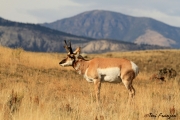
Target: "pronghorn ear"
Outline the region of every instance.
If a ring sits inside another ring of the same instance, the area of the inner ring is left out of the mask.
[[[81,51],[81,48],[79,47],[73,52],[75,55],[79,55]]]
[[[80,59],[85,59],[80,55],[79,54],[77,58]]]

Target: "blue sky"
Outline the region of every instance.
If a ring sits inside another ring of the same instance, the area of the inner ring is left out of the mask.
[[[86,11],[95,10],[106,10],[118,12],[128,15],[139,17],[150,17],[168,24],[174,26],[180,27],[180,0],[88,0],[90,1],[84,0],[0,0],[0,17],[10,20],[19,22],[28,23],[37,23],[52,22],[61,19],[70,17]]]

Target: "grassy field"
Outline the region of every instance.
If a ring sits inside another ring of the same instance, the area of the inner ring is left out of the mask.
[[[101,89],[101,106],[97,108],[96,104],[94,90],[94,86],[92,83],[88,83],[83,77],[78,74],[70,67],[64,68],[59,65],[59,61],[66,56],[66,54],[54,53],[41,53],[27,52],[21,49],[12,49],[0,47],[0,120],[166,120],[170,117],[171,120],[176,120],[180,119],[180,76],[178,75],[172,79],[166,79],[166,82],[163,82],[149,79],[151,75],[155,73],[161,68],[166,67],[170,67],[174,69],[179,73],[180,71],[180,50],[164,50],[144,51],[122,52],[99,54],[89,54],[87,60],[96,57],[111,57],[126,58],[132,60],[139,66],[140,72],[136,79],[133,82],[136,93],[134,101],[134,104],[128,105],[127,103],[128,97],[128,93],[123,84],[115,84],[103,83]],[[175,112],[172,116],[170,110],[174,105]]]

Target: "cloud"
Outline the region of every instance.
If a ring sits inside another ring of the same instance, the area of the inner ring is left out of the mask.
[[[149,17],[165,23],[173,26],[177,26],[179,25],[180,27],[180,21],[179,23],[180,19],[180,16],[173,16],[166,13],[164,13],[155,9],[153,10],[146,10],[138,9],[134,9],[130,12],[126,12],[133,15],[134,17],[134,15],[140,17]]]
[[[35,23],[39,22],[43,19],[45,20],[52,16],[53,15],[57,14],[59,11],[59,14],[64,13],[67,11],[72,10],[69,8],[74,7],[79,7],[82,5],[69,0],[50,0],[52,1],[46,0],[2,0],[1,4],[0,5],[0,16],[10,20],[24,22],[22,21],[31,22],[35,22]],[[65,8],[66,6],[66,10],[62,11],[61,12],[61,8]]]

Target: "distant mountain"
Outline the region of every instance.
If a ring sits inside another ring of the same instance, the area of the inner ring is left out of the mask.
[[[67,18],[50,23],[45,23],[41,25],[48,27],[52,29],[59,30],[68,33],[76,35],[84,36],[99,39],[109,39],[122,40],[128,42],[132,42],[140,44],[148,44],[165,46],[170,47],[180,48],[180,28],[171,26],[156,20],[150,18],[142,17],[134,17],[125,15],[120,13],[108,11],[98,10],[95,10],[91,11],[85,12],[69,18]]]
[[[64,39],[69,40],[72,42],[72,46],[74,49],[79,46],[82,48],[82,52],[91,53],[99,53],[103,52],[120,51],[138,50],[153,49],[162,49],[166,47],[153,46],[145,45],[139,45],[132,43],[121,41],[110,40],[106,40],[98,39],[98,40],[86,37],[82,37],[55,30],[35,24],[28,24],[15,22],[7,20],[0,18],[0,45],[9,47],[14,48],[22,47],[25,50],[39,52],[64,52],[65,50],[63,46],[64,44]]]
[[[22,23],[14,22],[0,18],[0,45],[7,46],[13,48],[21,47],[26,50],[33,51],[40,51],[47,52],[54,51],[52,52],[64,51],[64,46],[63,48],[64,43],[64,39],[74,41],[74,40],[79,41],[86,41],[91,40],[91,38],[83,37],[78,36],[62,32],[47,28],[39,25],[33,24],[26,24]]]
[[[82,52],[89,53],[98,53],[107,52],[122,51],[126,51],[141,50],[145,50],[149,49],[147,50],[154,49],[168,49],[166,48],[170,49],[167,47],[162,47],[154,45],[139,45],[132,43],[120,41],[112,40],[105,40],[102,39],[98,40],[94,40],[87,42],[77,44],[79,43],[72,44],[74,49],[79,46],[82,48]]]

